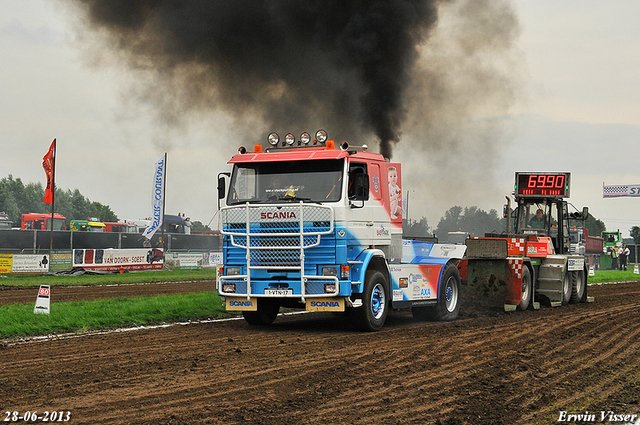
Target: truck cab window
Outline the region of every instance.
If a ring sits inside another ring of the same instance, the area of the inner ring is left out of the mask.
[[[369,194],[368,187],[366,180],[367,176],[367,171],[366,164],[362,163],[350,163],[349,169],[348,196],[349,200],[361,200],[365,201],[369,199]]]

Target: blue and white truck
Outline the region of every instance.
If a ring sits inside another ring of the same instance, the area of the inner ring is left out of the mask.
[[[402,239],[402,201],[401,164],[388,162],[381,154],[367,152],[367,145],[355,147],[344,141],[338,147],[321,129],[313,138],[307,133],[302,133],[298,139],[289,132],[282,141],[275,132],[268,136],[269,147],[265,149],[258,143],[250,153],[244,147],[229,160],[232,170],[219,176],[218,197],[223,203],[220,213],[223,242],[223,264],[218,273],[218,290],[227,310],[241,311],[246,321],[254,325],[269,325],[275,320],[281,307],[318,311],[347,312],[360,330],[376,331],[382,327],[390,309],[410,309],[417,319],[452,320],[459,314],[461,278],[457,266],[466,249],[465,245],[439,244],[434,241]]]

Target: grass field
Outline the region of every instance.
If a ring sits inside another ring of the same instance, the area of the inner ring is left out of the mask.
[[[148,297],[104,299],[89,301],[56,303],[50,314],[33,314],[34,304],[15,304],[0,307],[0,338],[4,338],[74,332],[83,332],[94,330],[196,320],[227,316],[217,294],[213,292],[176,295],[163,295]]]
[[[640,274],[634,274],[634,266],[633,264],[629,266],[627,271],[613,270],[599,270],[595,271],[595,276],[588,276],[588,282],[591,283],[621,282],[624,281],[640,281]]]
[[[33,303],[0,306],[0,338],[10,338],[58,333],[81,332],[122,327],[146,325],[220,317],[227,315],[216,292],[203,292],[195,294],[173,295],[162,295],[151,297],[120,298],[78,302],[56,302],[49,315],[33,313],[35,298]],[[0,287],[38,287],[43,284],[52,286],[125,284],[159,282],[178,282],[215,280],[216,274],[215,269],[160,271],[137,272],[118,274],[72,276],[66,275],[48,275],[17,277],[13,276],[0,278]]]
[[[59,333],[82,332],[122,327],[146,325],[220,317],[227,315],[216,292],[205,292],[196,294],[174,295],[163,295],[151,297],[122,298],[77,302],[56,303],[49,315],[33,314],[34,303],[0,306],[0,338],[11,338]],[[94,285],[121,283],[169,282],[210,280],[215,279],[215,269],[204,269],[195,271],[185,270],[166,272],[144,272],[107,275],[9,277],[0,279],[0,286],[11,287],[37,287],[42,284],[53,286]],[[588,283],[601,283],[623,281],[640,281],[640,274],[635,274],[633,264],[628,271],[608,270],[597,270],[594,276],[589,276]]]
[[[130,272],[119,274],[89,275],[89,274],[77,276],[65,275],[43,275],[33,276],[5,275],[0,277],[0,287],[37,287],[43,284],[52,286],[94,285],[118,283],[119,284],[190,281],[212,280],[216,280],[216,270],[212,268],[208,269],[192,270],[158,271]]]

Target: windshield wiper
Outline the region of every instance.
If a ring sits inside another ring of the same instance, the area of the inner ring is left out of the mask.
[[[293,202],[297,201],[308,202],[314,203],[321,204],[321,202],[312,200],[311,198],[294,196],[288,195],[284,195],[277,200],[282,201]]]
[[[239,205],[248,203],[251,204],[258,203],[262,202],[261,199],[253,198],[249,199],[241,199],[235,200],[231,203],[228,205]]]

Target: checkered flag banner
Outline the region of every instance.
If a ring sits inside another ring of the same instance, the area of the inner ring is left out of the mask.
[[[618,197],[640,197],[640,185],[612,185],[608,186],[603,186],[603,198]]]

